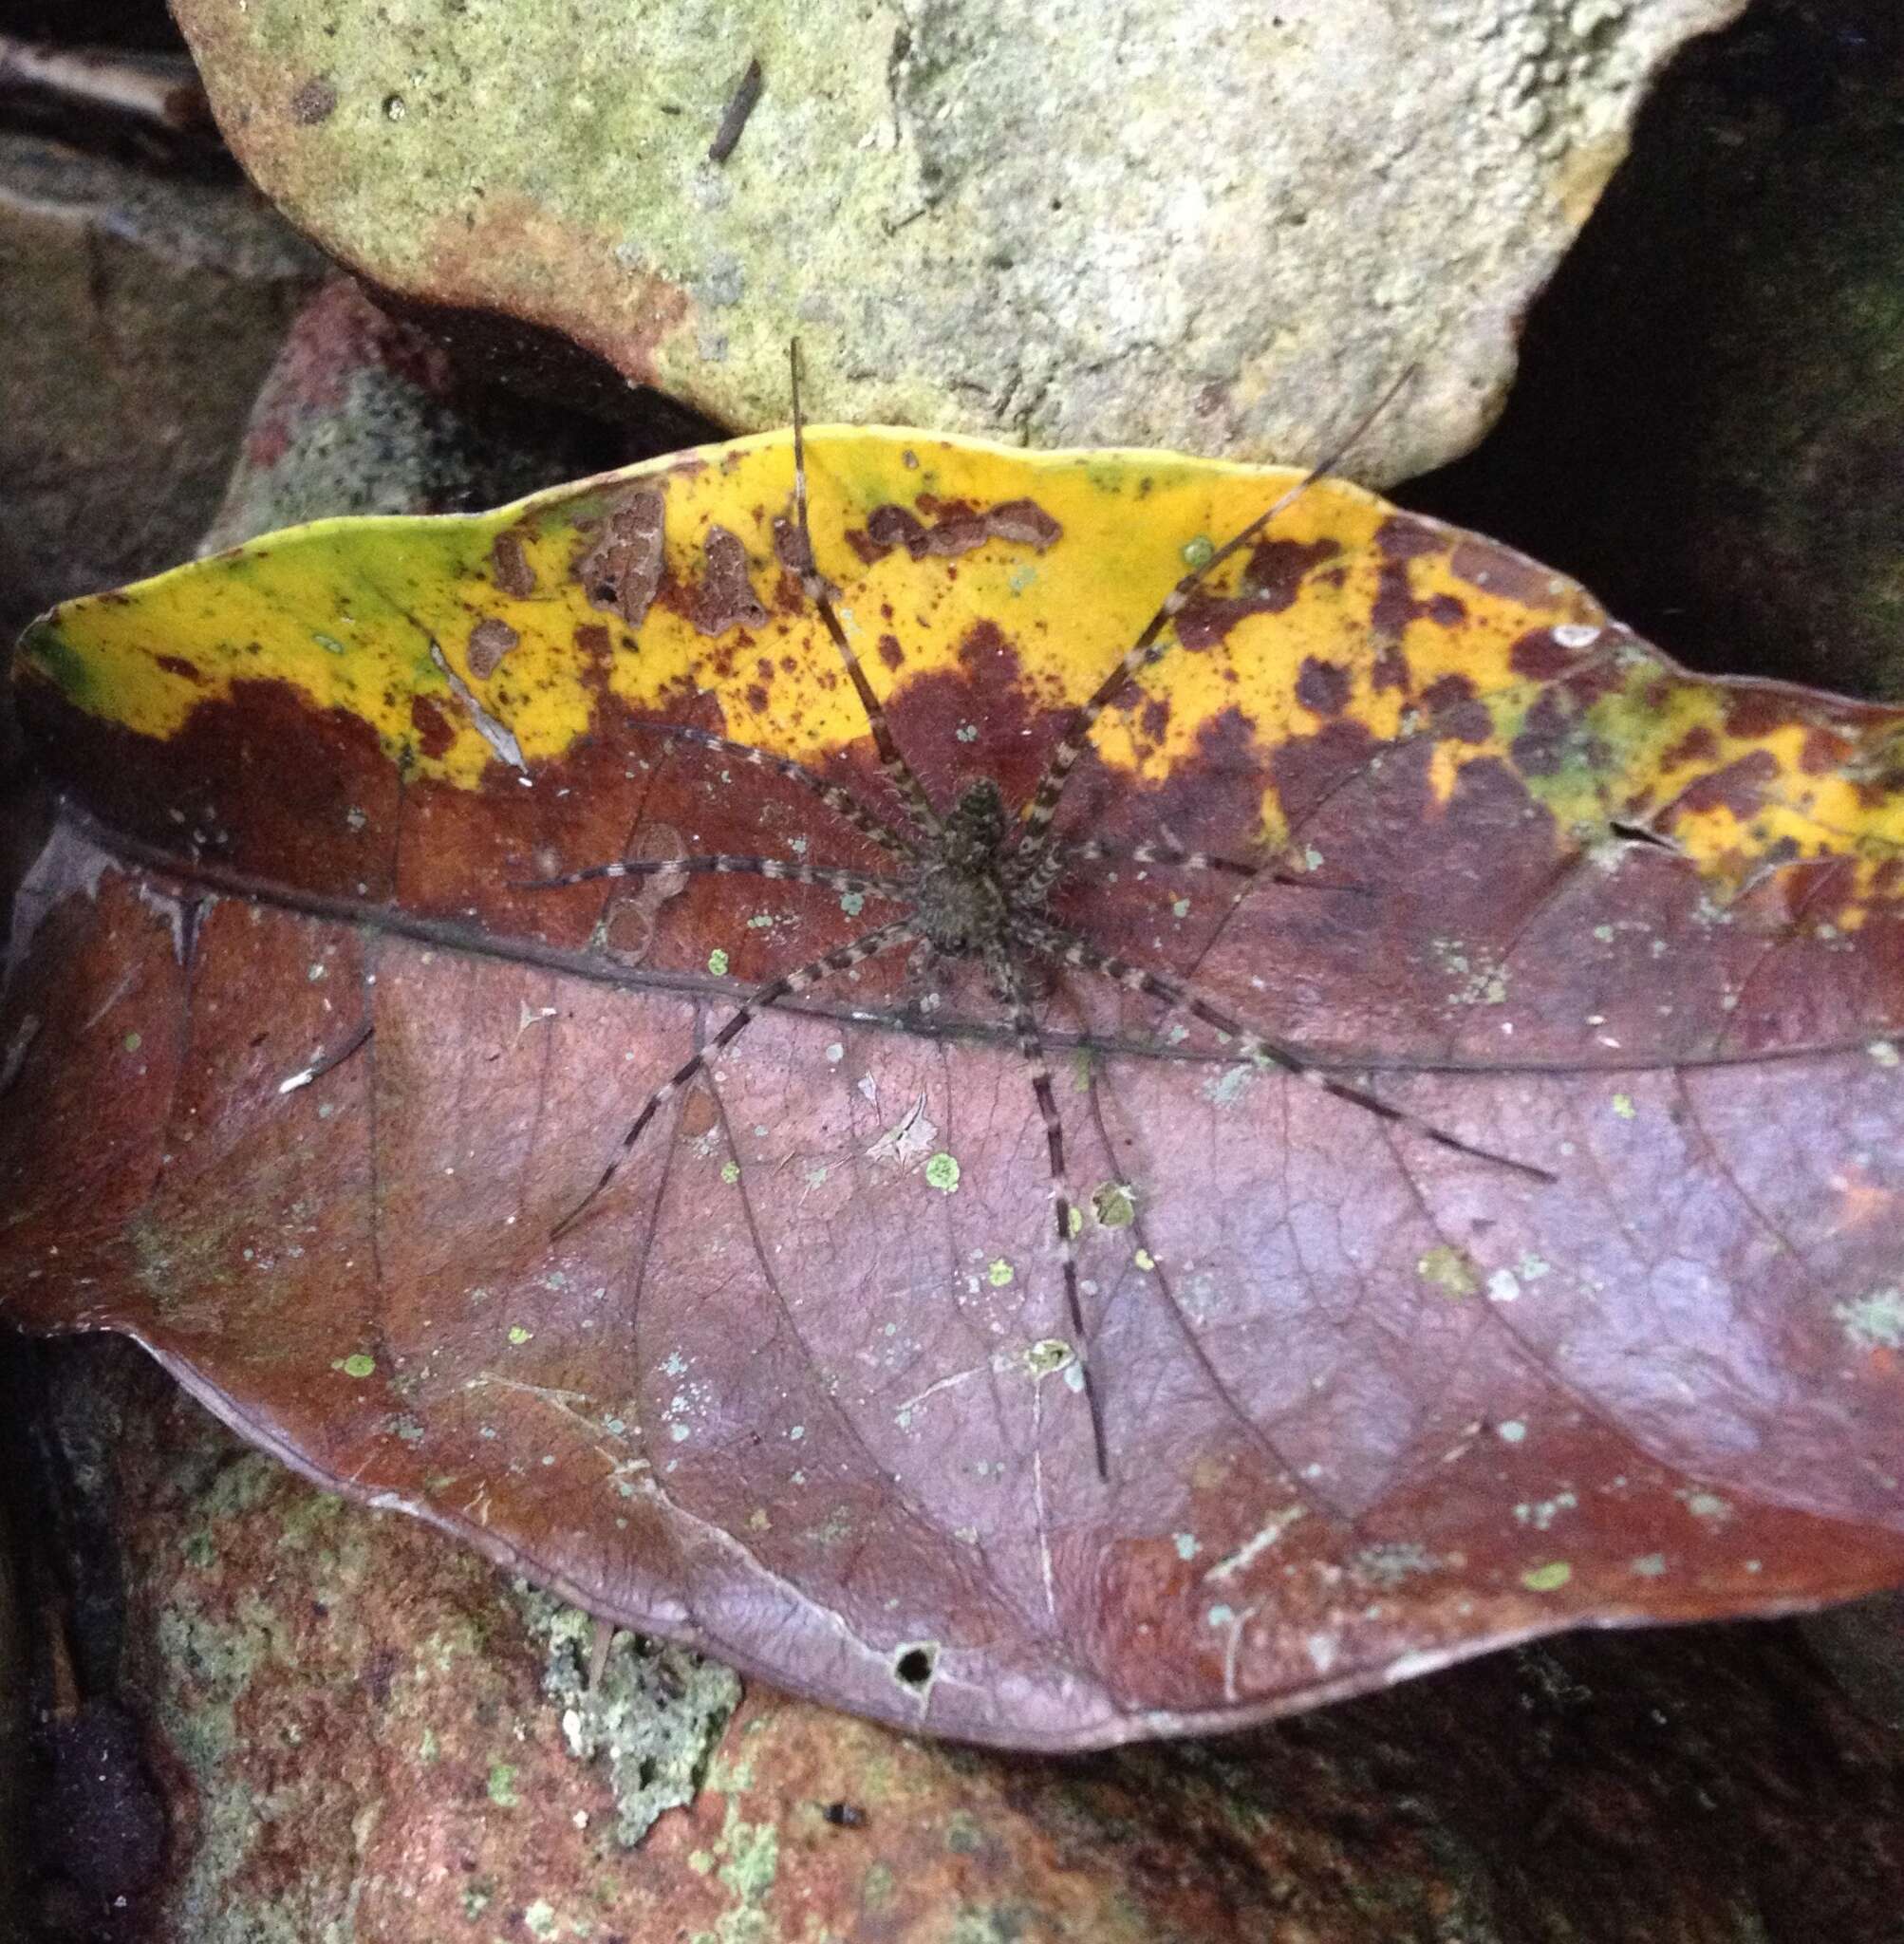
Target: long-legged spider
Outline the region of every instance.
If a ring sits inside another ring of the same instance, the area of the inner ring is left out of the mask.
[[[798,346],[792,354],[794,463],[793,521],[779,549],[836,650],[858,697],[885,775],[905,812],[897,829],[841,787],[796,761],[686,725],[650,724],[654,734],[693,742],[793,779],[892,861],[887,874],[731,853],[617,860],[524,885],[538,889],[636,875],[751,874],[887,900],[905,912],[750,991],[716,1033],[647,1096],[594,1185],[554,1227],[559,1238],[588,1211],[661,1109],[767,1007],[802,994],[822,981],[905,945],[980,963],[1022,1056],[1047,1140],[1055,1250],[1100,1478],[1111,1476],[1103,1406],[1092,1374],[1074,1242],[1077,1206],[1067,1169],[1064,1130],[1025,970],[1039,962],[1093,974],[1179,1008],[1233,1041],[1244,1059],[1273,1066],[1334,1096],[1441,1146],[1547,1184],[1556,1177],[1538,1166],[1480,1147],[1316,1065],[1298,1049],[1257,1031],[1181,979],[1114,955],[1048,915],[1048,899],[1073,864],[1114,860],[1177,870],[1255,876],[1260,866],[1161,842],[1118,850],[1093,841],[1061,842],[1053,829],[1067,786],[1100,715],[1137,674],[1168,651],[1171,625],[1211,571],[1253,541],[1290,502],[1339,462],[1391,396],[1387,394],[1328,458],[1181,577],[1092,694],[1075,708],[1029,798],[1014,814],[994,778],[970,782],[947,810],[936,805],[905,757],[839,615],[832,589],[815,564],[810,526]]]

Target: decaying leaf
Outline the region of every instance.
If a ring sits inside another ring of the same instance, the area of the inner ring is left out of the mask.
[[[765,1016],[671,1102],[586,1219],[551,1242],[641,1104],[755,985],[869,928],[856,893],[753,876],[659,875],[534,892],[524,882],[614,859],[730,853],[881,871],[878,849],[771,763],[657,732],[682,723],[812,768],[896,820],[856,694],[787,564],[791,445],[776,435],[565,488],[481,518],[322,523],[54,613],[22,645],[21,713],[71,809],[24,896],[1,1048],[12,1048],[0,1292],[22,1322],[132,1333],[233,1424],[337,1488],[427,1518],[590,1606],[845,1706],[954,1735],[1058,1748],[1258,1718],[1566,1624],[1773,1610],[1904,1580],[1903,715],[1773,685],[1693,679],[1633,638],[1575,586],[1492,544],[1320,484],[1181,613],[1174,645],[1100,719],[1061,814],[1071,843],[1166,843],[1272,867],[1247,879],[1106,858],[1064,872],[1051,915],[1459,1138],[1552,1172],[1550,1184],[1458,1151],[1236,1055],[1191,1017],[1073,970],[1040,974],[1111,1478],[1099,1479],[1050,1245],[1046,1134],[1017,1052],[977,972],[882,958]],[[899,433],[812,435],[816,555],[907,758],[942,809],[981,776],[1022,803],[1070,720],[1183,570],[1262,508],[1287,476],[1147,454],[1032,455]]]

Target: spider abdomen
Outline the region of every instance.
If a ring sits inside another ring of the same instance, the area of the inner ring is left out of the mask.
[[[982,952],[1004,938],[1008,897],[992,865],[963,867],[950,862],[933,861],[923,867],[918,880],[916,920],[919,929],[937,952],[950,956],[969,956]]]

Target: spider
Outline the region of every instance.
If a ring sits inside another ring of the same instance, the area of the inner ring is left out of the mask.
[[[662,1109],[765,1010],[878,956],[906,947],[979,964],[1019,1049],[1047,1140],[1053,1236],[1099,1479],[1111,1476],[1104,1408],[1092,1372],[1074,1239],[1081,1219],[1067,1167],[1065,1136],[1043,1037],[1034,1014],[1027,967],[1042,963],[1092,975],[1181,1010],[1234,1041],[1243,1059],[1274,1067],[1345,1102],[1455,1151],[1548,1185],[1558,1179],[1545,1168],[1470,1143],[1366,1089],[1324,1071],[1296,1047],[1257,1031],[1175,975],[1117,956],[1050,916],[1048,898],[1076,863],[1111,862],[1253,878],[1263,867],[1160,841],[1128,848],[1058,840],[1053,829],[1067,787],[1099,717],[1132,679],[1169,650],[1172,624],[1211,571],[1254,541],[1297,496],[1336,466],[1411,374],[1406,372],[1329,457],[1181,577],[1090,697],[1075,708],[1028,799],[1014,812],[996,779],[971,780],[949,806],[935,803],[902,752],[835,606],[835,591],[816,567],[810,528],[800,347],[790,348],[794,458],[793,522],[780,524],[776,548],[836,650],[858,698],[883,771],[905,814],[895,827],[844,788],[798,762],[687,724],[646,724],[652,732],[775,771],[797,783],[892,860],[885,873],[726,853],[618,860],[521,884],[521,889],[548,889],[626,876],[737,873],[812,885],[890,902],[905,913],[751,990],[710,1038],[647,1096],[592,1187],[553,1227],[559,1239],[589,1211]]]

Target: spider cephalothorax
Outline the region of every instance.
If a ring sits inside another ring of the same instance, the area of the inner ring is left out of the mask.
[[[920,862],[914,889],[917,929],[936,951],[954,957],[987,955],[1004,944],[1011,901],[1005,867],[1008,816],[998,784],[986,777],[966,787],[945,822],[938,843]]]
[[[685,725],[649,724],[655,734],[688,740],[795,779],[890,861],[887,873],[753,856],[717,855],[620,860],[540,882],[546,887],[632,875],[733,872],[810,884],[886,901],[902,914],[757,987],[644,1103],[594,1186],[555,1227],[559,1237],[591,1206],[659,1110],[765,1009],[880,955],[907,946],[980,962],[1024,1060],[1047,1140],[1055,1250],[1081,1385],[1090,1411],[1096,1468],[1110,1478],[1103,1411],[1091,1366],[1073,1238],[1075,1206],[1066,1168],[1064,1133],[1032,995],[1038,973],[1054,967],[1096,974],[1129,991],[1178,1008],[1227,1038],[1241,1057],[1270,1066],[1453,1150],[1551,1182],[1546,1170],[1470,1144],[1375,1094],[1320,1071],[1302,1052],[1257,1032],[1175,975],[1121,960],[1049,916],[1045,897],[1073,865],[1091,859],[1251,877],[1259,867],[1158,841],[1125,849],[1057,836],[1055,818],[1066,786],[1101,714],[1138,673],[1167,650],[1169,627],[1209,571],[1250,543],[1292,498],[1342,457],[1334,456],[1179,580],[1092,695],[1074,709],[1032,794],[1016,813],[990,776],[969,782],[943,815],[901,751],[812,554],[796,351],[793,363],[794,518],[776,534],[776,557],[793,573],[846,667],[901,814],[891,822],[852,793],[791,758]]]

